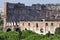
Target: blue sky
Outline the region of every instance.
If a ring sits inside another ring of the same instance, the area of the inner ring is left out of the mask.
[[[44,4],[48,4],[48,3],[52,4],[53,2],[53,4],[60,3],[60,0],[0,0],[0,8],[3,8],[4,6],[4,2],[7,2],[18,3],[18,2],[23,3],[26,5],[37,4],[37,3]]]

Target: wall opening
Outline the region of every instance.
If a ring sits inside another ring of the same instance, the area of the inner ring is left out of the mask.
[[[48,23],[44,24],[47,26],[48,26]]]
[[[30,26],[30,23],[28,23],[28,26]]]
[[[51,26],[53,26],[53,23],[51,23]]]
[[[36,28],[38,28],[38,23],[36,23]]]
[[[40,32],[43,33],[43,29],[41,27]]]
[[[27,30],[27,28],[24,29]]]
[[[7,32],[11,31],[10,27],[9,29],[8,27]]]
[[[16,28],[15,31],[17,31],[17,32],[21,30],[18,28]]]

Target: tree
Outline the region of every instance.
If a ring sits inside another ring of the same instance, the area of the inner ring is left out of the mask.
[[[6,40],[6,38],[5,33],[7,33],[1,30],[0,31],[0,40]]]
[[[45,35],[49,37],[51,36],[51,35],[50,31],[49,30],[47,34]]]
[[[60,27],[59,27],[55,29],[55,34],[60,34]]]
[[[3,27],[3,19],[0,19],[0,30],[4,29],[3,28],[2,25]]]
[[[22,33],[20,29],[18,32],[19,32],[19,40],[21,40]]]
[[[8,31],[10,32],[6,32],[5,36],[6,34],[5,39],[8,40],[18,40],[19,39],[18,36],[19,35],[18,32],[12,31]]]
[[[3,20],[1,18],[0,20],[0,25],[2,25],[3,24]]]

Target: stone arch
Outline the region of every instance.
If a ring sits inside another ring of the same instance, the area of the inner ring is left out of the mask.
[[[9,29],[8,27],[7,32],[11,31],[10,27]]]

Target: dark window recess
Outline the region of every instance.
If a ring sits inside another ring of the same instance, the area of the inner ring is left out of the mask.
[[[53,23],[51,23],[51,26],[53,26]]]
[[[40,32],[43,33],[43,29],[41,27]]]
[[[24,22],[23,25],[24,27]]]
[[[27,30],[27,28],[24,29]]]
[[[17,27],[15,31],[19,32],[21,30],[18,28]]]
[[[46,26],[48,26],[48,23],[46,23]]]
[[[41,21],[43,21],[42,19]]]
[[[38,28],[38,23],[36,23],[36,27]]]
[[[30,23],[28,23],[28,26],[30,26]]]
[[[7,32],[11,31],[10,27],[9,29],[8,27]]]

